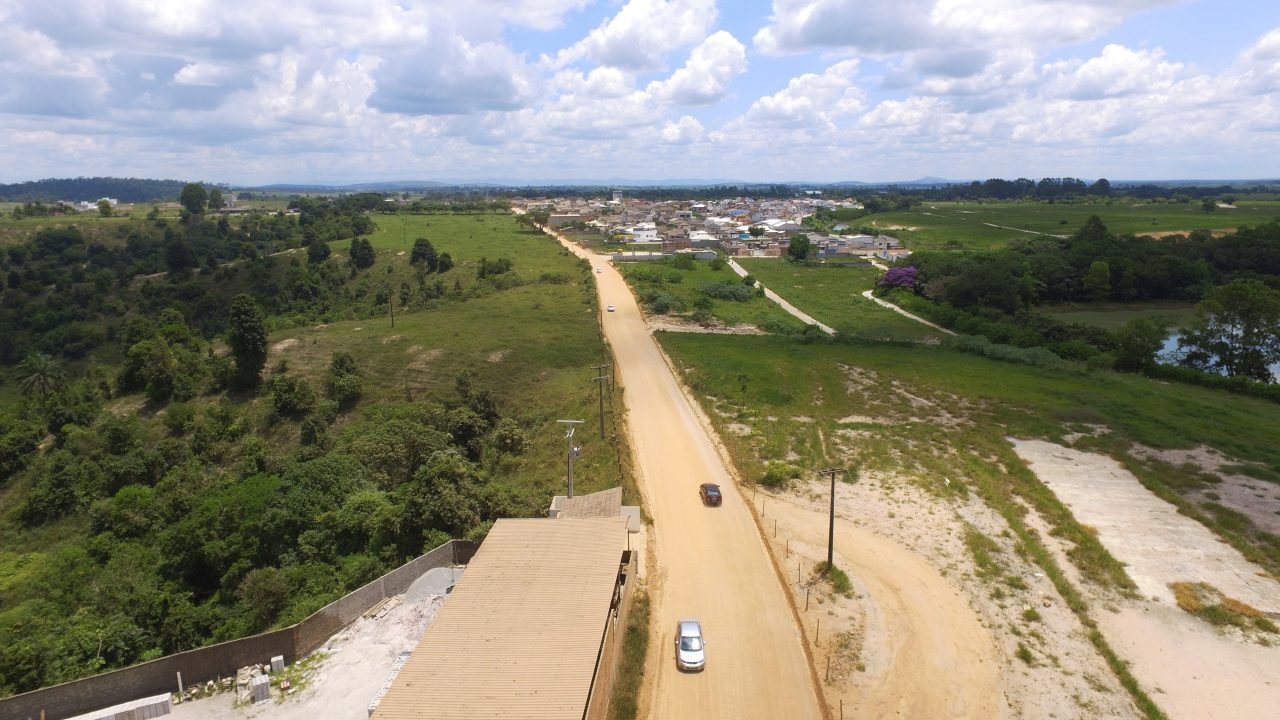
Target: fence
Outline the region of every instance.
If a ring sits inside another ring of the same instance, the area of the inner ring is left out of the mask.
[[[385,598],[402,593],[419,577],[429,569],[470,562],[480,543],[461,540],[451,540],[337,600],[296,624],[283,629],[170,655],[148,662],[0,700],[0,718],[19,720],[58,720],[141,697],[177,690],[179,672],[184,686],[234,675],[238,668],[251,664],[268,662],[271,657],[281,655],[290,663],[320,647],[329,637]]]

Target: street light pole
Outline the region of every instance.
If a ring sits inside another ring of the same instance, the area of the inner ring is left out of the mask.
[[[565,420],[564,419],[556,421],[568,425],[565,435],[567,446],[566,456],[567,460],[567,498],[573,498],[573,460],[579,454],[580,448],[574,446],[572,441],[577,425],[583,423],[583,420]]]
[[[825,470],[819,471],[819,474],[826,475],[830,475],[831,479],[829,520],[829,536],[828,543],[827,568],[828,574],[834,566],[833,561],[834,516],[835,504],[835,486],[837,474],[845,471],[845,468],[830,468]]]

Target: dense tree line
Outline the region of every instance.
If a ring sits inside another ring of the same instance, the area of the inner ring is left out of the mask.
[[[185,185],[183,181],[130,178],[96,177],[82,178],[48,179],[10,184],[0,184],[0,200],[11,202],[74,200],[94,200],[104,197],[110,197],[128,203],[176,200]]]
[[[230,295],[203,276],[226,282],[234,273],[228,264],[240,262],[253,281],[247,288],[269,313],[318,317],[331,310],[348,279],[334,264],[322,262],[328,255],[327,242],[372,230],[372,223],[364,213],[348,205],[338,212],[329,208],[297,217],[263,212],[236,219],[190,214],[181,222],[161,219],[131,222],[90,235],[77,226],[43,228],[26,241],[9,247],[0,258],[0,332],[7,340],[0,344],[0,364],[15,364],[33,350],[70,359],[83,358],[90,350],[111,340],[128,313],[157,313],[166,308],[177,308],[206,337],[224,331]],[[308,258],[322,254],[305,267],[279,264],[269,256],[310,242]],[[164,273],[164,278],[143,278]]]
[[[169,433],[159,438],[135,417],[95,411],[62,426],[54,449],[37,456],[25,473],[4,475],[3,485],[28,484],[16,512],[17,523],[34,528],[83,517],[88,525],[84,542],[62,544],[24,584],[8,591],[0,625],[0,695],[24,691],[299,620],[338,596],[446,539],[482,533],[496,517],[528,512],[521,500],[489,482],[491,466],[523,451],[527,441],[518,424],[503,414],[499,397],[462,375],[453,400],[373,406],[335,431],[334,421],[350,404],[350,380],[361,373],[349,356],[335,353],[328,393],[285,371],[273,371],[266,384],[271,401],[263,415],[226,398],[196,411],[188,404],[171,403],[164,419]],[[258,434],[282,422],[299,423],[303,443],[292,453],[265,445]],[[4,444],[30,442],[17,419],[0,420]],[[91,383],[66,393],[96,393]],[[154,327],[153,340],[168,331]]]
[[[1110,233],[1095,215],[1067,240],[1045,237],[1018,241],[999,251],[978,253],[920,252],[911,257],[914,273],[899,272],[882,280],[882,291],[898,293],[901,302],[962,333],[985,336],[994,342],[1026,347],[1043,346],[1068,359],[1086,360],[1104,353],[1119,369],[1150,372],[1153,357],[1165,336],[1165,329],[1137,323],[1116,334],[1091,326],[1059,323],[1035,311],[1039,306],[1064,302],[1157,301],[1203,302],[1209,310],[1190,333],[1184,360],[1192,367],[1270,381],[1266,366],[1280,358],[1275,329],[1268,329],[1266,317],[1280,318],[1278,301],[1269,294],[1280,288],[1280,223],[1272,222],[1219,237],[1203,231],[1160,239]],[[1255,337],[1246,344],[1258,350],[1243,351],[1230,339]],[[1258,312],[1243,320],[1245,307],[1256,307]]]

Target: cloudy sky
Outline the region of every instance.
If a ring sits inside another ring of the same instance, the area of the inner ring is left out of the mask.
[[[1278,177],[1280,171],[1280,2],[1272,0],[352,0],[0,0],[0,182],[84,175],[166,177],[248,184],[276,182],[355,182],[399,179],[484,180],[733,178],[743,180],[907,180],[927,175],[954,178],[1070,176],[1121,179]]]

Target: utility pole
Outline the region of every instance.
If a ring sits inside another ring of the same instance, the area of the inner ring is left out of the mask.
[[[394,304],[395,300],[392,294],[393,293],[388,282],[385,286],[388,291],[387,299],[389,308],[391,329],[394,329]]]
[[[569,420],[564,419],[556,421],[567,425],[565,436],[567,447],[566,455],[567,461],[567,498],[573,498],[573,461],[580,453],[580,448],[573,445],[572,441],[577,425],[583,423],[583,420]]]
[[[829,522],[829,539],[828,544],[827,567],[828,574],[834,566],[833,561],[834,516],[835,504],[835,486],[837,474],[845,472],[845,468],[829,468],[829,469],[818,471],[820,475],[830,475],[831,479]]]
[[[604,399],[604,386],[606,381],[610,380],[609,376],[603,373],[604,369],[609,367],[608,363],[592,367],[600,373],[599,377],[594,378],[599,384],[599,426],[601,439],[605,438]]]

